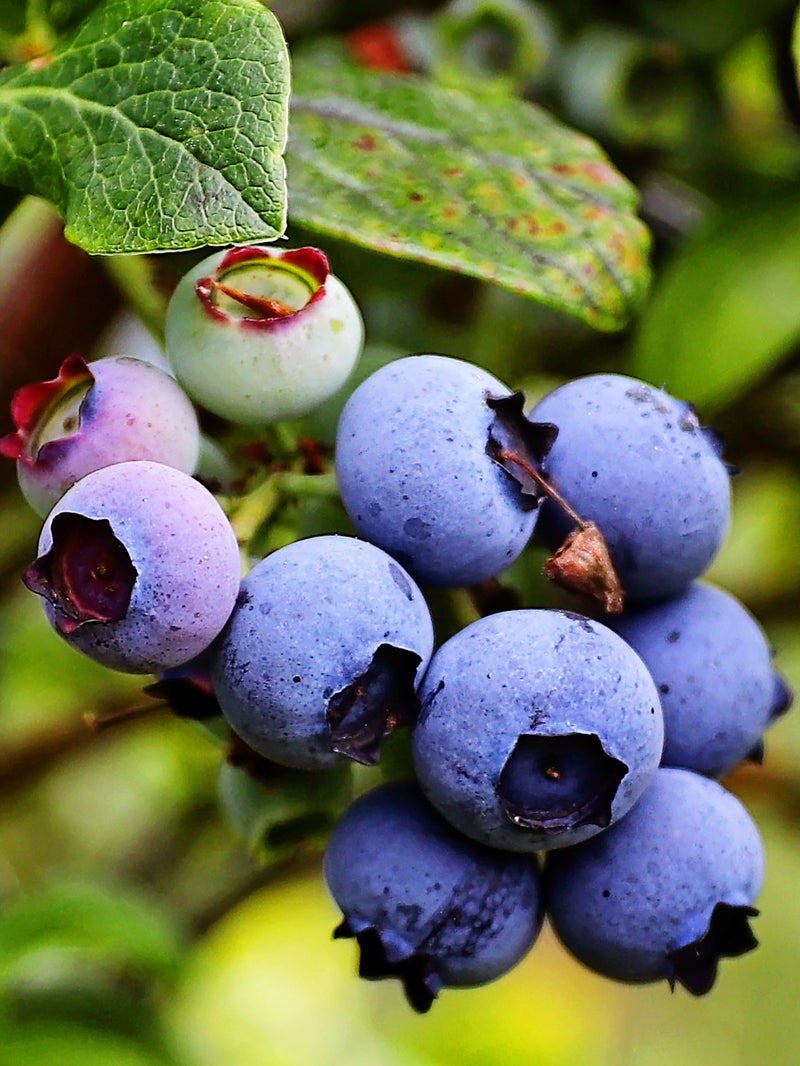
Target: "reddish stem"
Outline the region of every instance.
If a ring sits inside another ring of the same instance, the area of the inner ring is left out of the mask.
[[[581,518],[568,502],[564,498],[546,479],[537,468],[528,461],[525,457],[514,451],[503,448],[497,454],[497,459],[513,463],[519,467],[535,482],[542,492],[555,502],[576,525],[580,529],[585,529],[588,524],[585,520]]]
[[[283,318],[288,317],[296,313],[294,308],[280,301],[251,294],[220,281],[212,280],[212,287],[248,309],[256,312],[266,318]]]
[[[169,709],[169,704],[165,701],[154,701],[144,704],[138,704],[123,708],[104,714],[99,714],[95,712],[88,712],[83,715],[83,720],[86,726],[94,732],[101,732],[108,728],[128,721],[146,716],[157,710]]]

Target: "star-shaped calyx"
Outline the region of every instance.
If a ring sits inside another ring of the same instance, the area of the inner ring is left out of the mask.
[[[412,651],[382,643],[377,649],[368,667],[348,685],[328,699],[327,722],[331,749],[365,765],[375,765],[379,761],[381,742],[399,726],[412,724],[418,714],[419,702],[415,689],[416,673],[422,658]]]
[[[427,1013],[441,989],[443,982],[437,971],[435,961],[431,955],[413,948],[400,938],[389,934],[377,926],[347,916],[334,931],[334,939],[355,937],[360,948],[359,976],[372,981],[396,976],[401,982],[407,999],[412,1008],[419,1013]]]
[[[681,984],[692,994],[698,996],[709,992],[715,982],[719,960],[724,957],[737,957],[755,948],[758,942],[749,926],[749,919],[758,915],[759,911],[751,906],[729,904],[719,901],[713,909],[707,931],[696,940],[669,953],[666,958],[667,977],[673,989],[676,982]]]

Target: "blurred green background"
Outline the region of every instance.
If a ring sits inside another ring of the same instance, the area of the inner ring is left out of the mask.
[[[173,715],[142,694],[142,680],[108,673],[79,657],[56,638],[18,577],[34,553],[39,523],[17,493],[12,464],[4,460],[0,478],[0,1066],[392,1066],[671,1066],[676,1063],[793,1066],[800,1060],[800,1016],[796,1005],[800,954],[800,720],[795,709],[770,730],[765,765],[738,769],[728,782],[753,812],[765,839],[768,873],[755,928],[761,947],[741,959],[723,961],[717,986],[700,1000],[664,986],[626,988],[590,974],[567,957],[548,931],[515,972],[485,990],[445,991],[426,1017],[413,1015],[395,983],[358,981],[354,945],[330,939],[339,917],[320,882],[320,848],[343,797],[339,780],[309,797],[278,782],[266,789],[225,763],[226,738]],[[769,632],[777,668],[800,690],[800,106],[793,52],[794,4],[775,0],[634,0],[613,4],[497,2],[437,4],[274,2],[294,48],[321,34],[350,35],[381,20],[412,65],[440,81],[517,94],[540,103],[597,140],[642,193],[642,216],[653,231],[653,285],[641,313],[620,333],[602,334],[504,290],[329,241],[330,261],[362,305],[369,339],[360,374],[397,354],[443,352],[480,362],[531,399],[565,378],[601,369],[633,373],[696,403],[702,419],[722,431],[735,476],[732,530],[709,576],[742,599]],[[50,212],[7,194],[0,238],[0,432],[9,430],[8,403],[14,387],[51,374],[74,347],[111,355],[111,340],[91,346],[129,298],[157,322],[163,294],[188,263],[173,255],[143,266],[140,280],[63,245]],[[269,530],[267,542],[346,524],[335,505],[292,501]],[[549,602],[539,571],[543,556],[534,546],[504,579],[528,605]],[[340,398],[292,431],[330,444]],[[470,607],[456,596],[436,599],[440,640]],[[143,707],[107,727],[91,729],[83,719]],[[314,234],[289,225],[292,242],[314,241]],[[376,778],[364,771],[354,785],[367,788]]]

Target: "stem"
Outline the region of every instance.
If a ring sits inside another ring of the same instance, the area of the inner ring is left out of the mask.
[[[280,421],[274,423],[269,426],[270,437],[276,453],[290,458],[296,456],[298,449],[297,431],[285,422]]]
[[[338,496],[338,484],[335,473],[331,471],[321,474],[307,474],[290,471],[282,471],[275,474],[271,479],[273,484],[282,495],[298,499],[311,498],[332,498]]]
[[[27,0],[25,21],[26,25],[29,30],[44,25],[49,27],[49,23],[47,19],[46,12],[45,0]]]
[[[276,512],[281,502],[281,495],[276,486],[274,477],[268,477],[245,497],[232,500],[230,508],[226,508],[229,520],[240,544],[244,546],[248,545],[257,531],[269,517]]]
[[[545,562],[544,573],[551,580],[572,592],[598,600],[607,614],[614,614],[623,611],[625,594],[603,535],[596,523],[583,519],[555,488],[548,482],[534,464],[511,448],[500,447],[492,457],[504,464],[515,464],[539,488],[541,492],[563,510],[576,527],[567,537],[555,553]]]
[[[212,287],[249,310],[255,311],[267,319],[288,317],[295,313],[295,309],[280,301],[261,296],[250,294],[220,281],[212,280]]]
[[[128,721],[147,716],[157,710],[169,709],[169,704],[165,701],[152,701],[145,704],[139,704],[123,708],[104,714],[93,712],[88,712],[83,715],[83,720],[86,726],[93,732],[100,732],[108,728]]]
[[[441,642],[480,618],[481,614],[468,588],[440,588],[435,586],[426,589],[426,599],[433,615],[437,621],[437,634]]]
[[[585,529],[589,523],[581,517],[559,492],[544,477],[539,470],[518,453],[502,448],[497,453],[497,459],[513,463],[523,470],[525,474],[531,478],[542,491],[546,495],[563,510],[566,515],[576,524],[579,529]]]
[[[104,265],[108,274],[136,315],[158,340],[163,342],[168,297],[155,281],[153,262],[145,255],[132,254],[128,255],[112,255],[104,259]]]

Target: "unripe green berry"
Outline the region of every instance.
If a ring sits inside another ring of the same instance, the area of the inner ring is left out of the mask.
[[[348,289],[331,274],[326,255],[313,247],[285,251],[249,245],[214,254],[185,275],[171,297],[166,320],[166,352],[175,374],[189,395],[204,408],[232,421],[245,424],[266,423],[299,417],[323,402],[345,382],[361,351],[364,331],[360,312]]]

